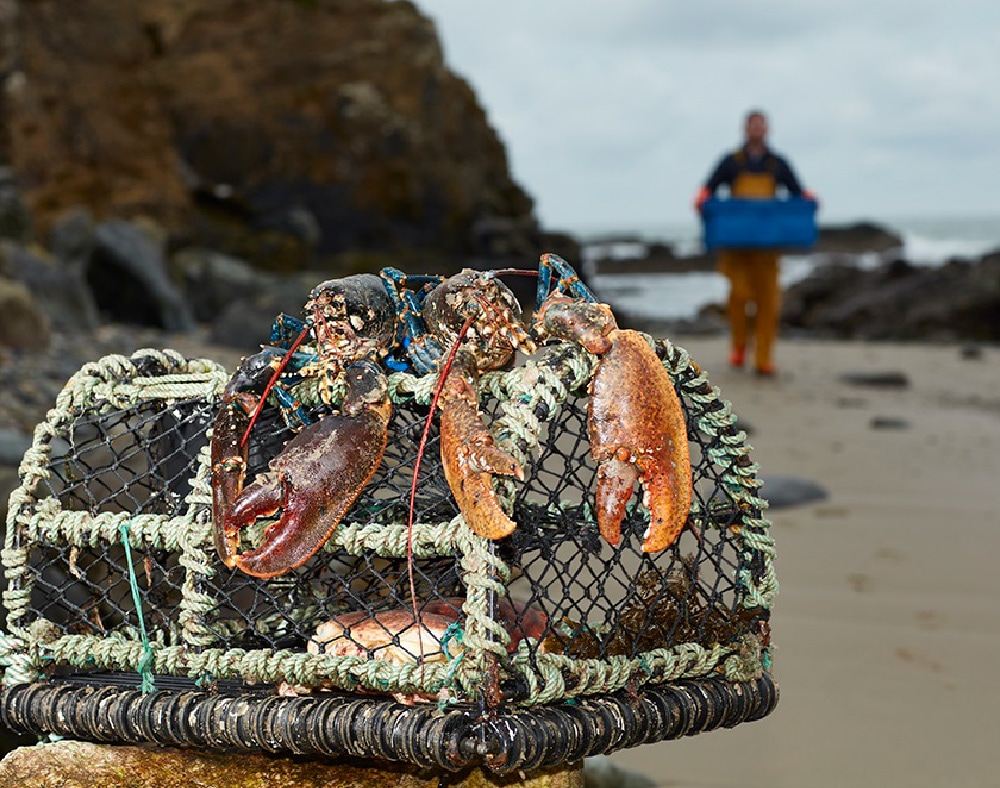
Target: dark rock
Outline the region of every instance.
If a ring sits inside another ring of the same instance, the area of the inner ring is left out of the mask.
[[[948,341],[1000,341],[1000,251],[973,261],[953,260],[939,267],[914,266],[899,258],[870,270],[842,262],[819,267],[807,278],[789,288],[785,294],[782,318],[783,328],[789,332],[850,339]]]
[[[87,279],[102,313],[119,322],[156,326],[168,331],[190,331],[196,326],[190,308],[179,291],[168,277],[162,244],[136,224],[120,219],[111,219],[98,225],[95,231],[95,246],[87,271]]]
[[[598,755],[585,758],[583,773],[583,788],[655,788],[657,784],[655,780],[643,774],[623,768],[606,755]]]
[[[747,436],[751,436],[755,434],[756,430],[753,425],[737,417],[737,422],[733,425],[735,429],[744,431]]]
[[[267,307],[262,307],[247,299],[231,301],[217,316],[210,326],[209,340],[212,344],[235,348],[248,352],[257,351],[260,345],[268,343],[270,329],[276,314]]]
[[[22,457],[31,445],[32,437],[19,430],[0,427],[0,465],[16,468],[20,463]]]
[[[170,269],[173,279],[181,283],[185,298],[198,322],[213,323],[229,305],[237,301],[253,300],[278,285],[275,277],[255,270],[249,263],[234,257],[202,248],[187,248],[172,255],[170,262]]]
[[[434,23],[412,3],[363,0],[309,2],[221,0],[206,4],[158,0],[89,0],[65,15],[58,0],[19,4],[17,25],[12,27],[22,81],[3,98],[11,164],[42,234],[67,209],[83,204],[97,216],[152,217],[181,245],[207,245],[272,270],[341,269],[343,255],[359,251],[409,266],[411,260],[457,259],[474,254],[474,224],[484,218],[509,223],[503,241],[537,256],[537,232],[531,197],[511,178],[505,148],[468,83],[448,70]]]
[[[215,344],[231,347],[250,352],[258,350],[260,345],[267,342],[274,319],[282,313],[301,318],[303,314],[303,308],[311,290],[323,279],[318,274],[302,274],[295,277],[274,278],[268,287],[252,295],[227,302],[210,323],[210,341]]]
[[[770,509],[783,509],[827,499],[830,495],[825,487],[811,480],[792,476],[768,475],[761,475],[763,483],[760,495],[768,501]]]
[[[32,222],[29,210],[22,198],[12,170],[6,166],[0,166],[0,237],[13,239],[22,242],[26,242],[30,240],[32,233]]]
[[[0,346],[20,350],[40,351],[48,347],[51,335],[49,320],[34,299],[29,289],[19,282],[0,277]]]
[[[840,382],[853,386],[884,389],[904,389],[909,387],[910,383],[906,374],[898,371],[877,371],[873,372],[843,372],[839,377]]]
[[[537,256],[539,236],[537,225],[532,217],[508,217],[487,215],[476,219],[472,226],[473,246],[474,255],[478,258],[497,259],[515,258],[530,259]]]
[[[983,349],[981,345],[973,343],[967,343],[962,346],[960,350],[960,355],[963,360],[981,360],[983,357]]]
[[[93,331],[99,323],[97,306],[87,285],[82,264],[51,257],[36,247],[26,248],[12,241],[0,241],[0,272],[24,285],[30,292],[37,305],[46,315],[53,331],[64,333]]]
[[[874,430],[906,430],[910,428],[910,422],[904,418],[892,416],[873,416],[869,423],[870,428]]]
[[[817,253],[829,253],[854,255],[870,252],[886,252],[903,248],[903,241],[901,236],[879,225],[869,222],[858,222],[845,225],[827,225],[818,227],[817,240],[812,252]]]
[[[49,250],[53,255],[67,264],[85,270],[95,246],[95,227],[93,219],[88,211],[79,207],[68,211],[60,216],[54,222],[49,237]]]

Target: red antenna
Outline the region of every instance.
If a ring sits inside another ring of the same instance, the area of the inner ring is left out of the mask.
[[[269,380],[250,419],[248,426],[239,443],[241,449],[245,446],[249,438],[250,433],[258,418],[269,394],[278,379],[290,361],[295,351],[304,341],[310,330],[307,325],[301,332],[289,348],[282,360]]]
[[[446,359],[439,372],[439,376],[419,444],[414,466],[411,488],[408,521],[407,544],[407,568],[415,626],[417,627],[419,657],[421,661],[421,671],[423,666],[423,653],[422,630],[416,596],[413,562],[413,529],[415,509],[415,499],[417,488],[419,471],[430,429],[444,383],[449,373],[462,341],[466,335],[474,320],[474,316],[470,315],[465,321],[452,346]]]

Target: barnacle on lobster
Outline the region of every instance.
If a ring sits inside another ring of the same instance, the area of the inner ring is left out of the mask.
[[[600,357],[590,385],[588,428],[591,455],[599,463],[596,496],[598,526],[602,535],[611,545],[619,544],[626,505],[637,481],[641,484],[651,519],[641,548],[648,553],[660,551],[674,543],[687,523],[693,494],[690,458],[685,415],[669,376],[646,340],[636,331],[619,329],[610,308],[605,304],[574,299],[555,293],[542,304],[533,323],[540,337],[573,341]]]

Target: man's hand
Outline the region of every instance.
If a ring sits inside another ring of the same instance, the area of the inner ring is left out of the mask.
[[[711,191],[706,187],[703,186],[696,195],[693,205],[695,210],[700,213],[702,211],[704,204],[712,195]]]

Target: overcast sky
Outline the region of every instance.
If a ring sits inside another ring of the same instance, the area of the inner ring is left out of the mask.
[[[803,182],[821,197],[821,221],[949,216],[1000,216],[1000,5],[994,0],[760,0],[414,0],[436,22],[449,66],[471,83],[506,146],[515,178],[535,197],[537,213],[545,227],[576,230],[641,228],[660,222],[691,222],[691,198],[721,154],[740,143],[744,110],[759,105],[771,116],[771,146],[788,157]]]

